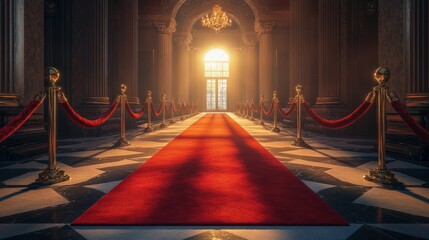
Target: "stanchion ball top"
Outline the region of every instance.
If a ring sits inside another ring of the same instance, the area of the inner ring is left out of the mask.
[[[380,67],[376,69],[374,73],[374,79],[380,84],[387,83],[389,81],[390,77],[390,70],[386,67]]]
[[[61,74],[60,73],[56,68],[52,67],[48,67],[47,69],[46,67],[44,74],[44,78],[50,82],[50,83],[54,83],[59,79]]]
[[[297,84],[295,88],[295,89],[297,93],[297,94],[301,94],[303,90],[303,86],[301,84]]]

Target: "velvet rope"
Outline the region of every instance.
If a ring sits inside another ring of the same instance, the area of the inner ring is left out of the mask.
[[[293,112],[296,107],[296,102],[293,102],[293,103],[288,111],[284,111],[280,105],[279,103],[278,106],[278,110],[280,114],[284,117],[288,116],[289,115]]]
[[[258,113],[259,112],[259,108],[255,106],[257,105],[254,104],[254,102],[252,102],[252,110],[254,113]]]
[[[262,106],[262,109],[265,115],[267,116],[271,115],[272,111],[273,113],[274,105],[274,101],[272,101],[269,111],[266,111],[264,104],[261,102]]]
[[[348,126],[352,124],[358,120],[365,115],[365,113],[369,110],[372,105],[372,103],[367,101],[363,101],[361,105],[350,114],[347,116],[343,118],[336,120],[331,120],[325,119],[321,117],[311,109],[310,105],[304,101],[303,105],[308,114],[317,122],[321,125],[328,128],[343,128]]]
[[[144,104],[144,105],[141,110],[137,112],[133,112],[133,111],[130,106],[127,100],[125,103],[126,110],[131,118],[136,119],[140,118],[144,113],[146,109],[147,104]]]
[[[98,119],[90,120],[83,117],[78,114],[72,107],[69,103],[68,101],[61,102],[59,103],[61,107],[69,118],[75,123],[81,127],[86,128],[90,128],[97,127],[101,125],[107,121],[111,116],[119,105],[119,100],[114,100],[116,101],[113,101],[110,107],[106,113],[99,118]]]
[[[405,105],[401,103],[399,99],[391,102],[392,107],[398,112],[401,117],[407,125],[417,136],[422,142],[428,146],[429,146],[429,131],[422,126],[411,116],[407,110]]]
[[[4,141],[6,139],[21,127],[33,114],[39,107],[42,104],[45,97],[44,96],[41,98],[37,97],[29,102],[24,108],[23,110],[4,126],[0,129],[0,142]]]
[[[166,112],[170,113],[171,111],[176,112],[177,110],[173,102],[171,102],[169,108],[167,108]]]
[[[161,115],[162,111],[162,109],[165,103],[163,102],[162,102],[158,110],[159,111],[155,111],[153,104],[152,102],[151,105],[151,109],[154,116],[157,117]]]

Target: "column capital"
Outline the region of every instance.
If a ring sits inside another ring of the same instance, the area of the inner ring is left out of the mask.
[[[258,34],[258,36],[262,34],[267,34],[271,33],[273,29],[276,25],[276,21],[259,21],[255,23],[255,30]]]
[[[192,36],[189,32],[188,34],[179,34],[174,37],[174,41],[176,42],[181,46],[189,48],[189,45],[192,41]]]
[[[166,34],[170,34],[176,31],[176,23],[173,21],[154,21],[154,26],[157,27],[159,32],[162,33]]]
[[[256,47],[256,38],[255,36],[251,36],[244,34],[243,33],[242,40],[242,41],[245,47],[247,48]]]

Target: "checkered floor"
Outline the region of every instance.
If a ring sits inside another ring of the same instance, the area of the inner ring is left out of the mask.
[[[374,148],[375,140],[344,138],[331,138],[304,134],[304,138],[311,148],[303,148],[292,146],[295,134],[292,129],[282,128],[280,133],[271,132],[269,126],[263,127],[250,120],[229,114],[277,158],[350,223],[347,227],[311,226],[239,226],[235,227],[209,226],[132,226],[128,227],[106,226],[83,227],[70,226],[70,223],[106,193],[194,122],[205,114],[201,114],[151,133],[143,133],[142,128],[127,132],[127,139],[131,142],[130,146],[114,149],[113,145],[118,139],[117,135],[94,138],[71,139],[59,141],[57,160],[61,169],[71,176],[71,180],[48,186],[33,184],[38,175],[47,166],[48,154],[36,156],[20,161],[8,162],[0,161],[0,239],[66,239],[75,240],[122,239],[135,240],[140,239],[203,240],[208,239],[231,240],[246,239],[253,240],[268,239],[272,240],[285,239],[429,239],[429,169],[427,165],[403,161],[387,156],[387,166],[395,175],[402,184],[391,187],[382,186],[365,180],[361,177],[377,165],[377,153]]]

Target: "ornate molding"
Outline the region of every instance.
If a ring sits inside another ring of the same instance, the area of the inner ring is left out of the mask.
[[[273,29],[276,25],[276,21],[259,21],[255,23],[255,30],[258,34],[258,36],[262,34],[267,34],[271,33]]]
[[[161,33],[170,34],[176,31],[176,23],[172,21],[154,21],[154,26],[157,27],[159,32]]]
[[[178,43],[180,45],[178,46],[189,47],[189,45],[192,41],[193,39],[191,34],[182,34],[174,37],[174,41]]]

